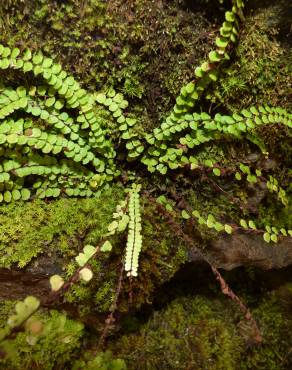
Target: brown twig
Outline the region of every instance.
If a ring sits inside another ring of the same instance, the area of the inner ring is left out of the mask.
[[[114,315],[117,308],[117,305],[119,297],[121,292],[122,286],[123,277],[124,269],[124,263],[122,263],[121,269],[120,271],[119,278],[115,294],[115,297],[113,302],[110,308],[110,312],[105,321],[105,325],[102,333],[100,337],[97,349],[102,348],[103,346],[109,330],[112,325],[115,321]]]

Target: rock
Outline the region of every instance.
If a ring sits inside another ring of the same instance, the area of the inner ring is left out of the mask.
[[[19,300],[23,299],[28,295],[34,295],[41,299],[45,298],[50,291],[48,279],[47,275],[41,274],[35,274],[27,272],[12,270],[10,269],[0,268],[0,300],[10,299],[15,300],[19,299]]]
[[[230,270],[240,266],[250,266],[259,268],[264,270],[279,269],[288,266],[292,264],[292,238],[284,238],[276,244],[267,244],[262,237],[263,236],[239,233],[222,237],[221,237],[211,242],[209,252],[214,261],[215,266],[226,270]]]

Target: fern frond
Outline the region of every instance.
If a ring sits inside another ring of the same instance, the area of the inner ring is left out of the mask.
[[[128,274],[128,276],[137,277],[138,273],[139,256],[141,251],[142,245],[142,236],[141,232],[142,228],[141,223],[140,200],[140,196],[139,193],[140,189],[140,185],[133,185],[133,186],[130,192],[129,207],[129,218],[130,216],[129,225],[128,236],[126,249],[125,262],[125,270]]]

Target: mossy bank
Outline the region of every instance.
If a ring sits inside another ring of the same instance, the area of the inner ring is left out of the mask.
[[[181,292],[167,298],[159,307],[159,288],[165,286],[189,259],[189,249],[150,203],[145,198],[142,202],[143,251],[140,257],[139,276],[133,280],[125,279],[119,299],[116,325],[111,330],[107,343],[109,351],[101,353],[96,344],[104,326],[104,320],[114,301],[126,243],[126,234],[114,238],[112,254],[98,257],[91,265],[94,277],[88,284],[78,283],[66,295],[66,303],[59,311],[43,309],[39,315],[44,325],[43,335],[36,339],[24,333],[17,334],[15,342],[7,346],[10,359],[0,352],[0,370],[107,369],[134,369],[287,370],[292,367],[291,342],[291,306],[292,298],[291,279],[277,287],[254,292],[238,278],[235,284],[240,294],[249,304],[265,339],[259,346],[252,343],[252,334],[233,303],[222,297],[212,277],[208,276],[208,289],[192,294]],[[215,1],[160,1],[138,0],[132,1],[110,0],[27,1],[3,0],[0,6],[0,42],[12,47],[42,49],[45,54],[53,57],[89,91],[113,88],[122,93],[131,104],[130,112],[140,117],[140,123],[146,131],[158,127],[161,120],[171,108],[182,85],[189,81],[194,72],[193,65],[199,65],[207,56],[224,15],[224,8]],[[0,268],[42,276],[58,274],[68,278],[77,268],[75,258],[86,244],[99,245],[117,204],[124,196],[124,184],[130,174],[122,171],[120,181],[104,189],[99,198],[83,199],[34,200],[0,205]],[[240,36],[240,44],[231,54],[231,61],[223,66],[217,86],[210,86],[200,106],[211,114],[233,112],[253,104],[274,104],[291,110],[291,56],[288,51],[289,43],[285,1],[260,1],[248,4],[247,17]],[[270,223],[279,227],[291,228],[291,205],[284,208],[276,203],[273,197],[268,198],[265,190],[249,185],[242,187],[218,178],[217,187],[197,176],[186,177],[183,172],[168,176],[163,182],[160,176],[145,174],[145,169],[131,163],[146,189],[155,196],[165,193],[178,192],[195,208],[230,221],[239,221],[238,207],[231,200],[238,197],[242,213],[259,217],[261,226]],[[275,159],[263,161],[260,155],[261,143],[223,142],[216,146],[210,145],[206,153],[216,161],[239,160],[246,164],[274,169],[290,200],[292,187],[287,174],[291,174],[291,134],[279,127],[269,130],[263,129],[261,133],[265,139],[266,150]],[[200,225],[195,231],[187,222],[180,220],[181,225],[191,235],[201,249],[208,249],[208,242],[218,236]],[[1,324],[5,322],[15,303],[3,289],[0,313]],[[14,86],[31,84],[24,76],[1,72],[0,79]],[[121,169],[125,167],[124,156],[118,158]],[[249,284],[258,284],[250,277]],[[200,280],[191,283],[200,286]]]

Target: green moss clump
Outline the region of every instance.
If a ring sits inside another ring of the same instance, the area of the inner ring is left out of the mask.
[[[264,293],[259,300],[252,298],[254,306],[252,312],[262,332],[263,342],[259,345],[253,344],[251,329],[245,320],[241,319],[233,303],[224,297],[215,298],[211,295],[207,296],[199,295],[195,296],[189,295],[175,299],[166,307],[154,312],[145,324],[132,326],[129,334],[129,323],[123,320],[121,336],[112,337],[107,344],[108,352],[98,353],[89,350],[84,352],[84,346],[92,343],[95,350],[98,337],[93,332],[85,337],[84,326],[55,311],[39,313],[38,318],[42,320],[44,329],[35,342],[27,332],[17,334],[15,341],[6,341],[4,349],[11,355],[0,360],[0,369],[27,370],[33,368],[41,370],[66,369],[69,364],[72,369],[91,369],[118,370],[125,369],[125,361],[129,370],[138,368],[142,370],[154,369],[235,370],[289,370],[292,365],[291,349],[292,333],[291,305],[292,301],[292,285],[288,283],[272,291]],[[1,325],[5,324],[8,315],[11,311],[14,302],[7,302],[1,312]],[[251,298],[247,292],[247,299]],[[133,323],[133,314],[130,319]]]
[[[292,298],[292,285],[290,283],[267,295],[253,312],[254,316],[259,323],[263,336],[263,344],[258,347],[252,347],[248,349],[242,354],[240,370],[286,370],[291,369],[292,365],[291,347],[292,339],[292,320],[291,316]]]
[[[24,267],[35,257],[42,253],[54,255],[58,257],[71,257],[75,256],[84,244],[96,244],[102,235],[106,233],[108,224],[116,205],[117,201],[123,197],[123,191],[118,187],[114,187],[103,192],[100,198],[84,199],[60,199],[48,202],[40,200],[36,200],[28,203],[23,203],[19,202],[0,206],[0,267],[9,267],[13,264],[17,263],[19,267]]]
[[[14,307],[16,302],[6,300],[8,301],[1,301],[0,310],[0,328],[5,326],[6,324],[8,315],[13,311]]]
[[[81,340],[84,334],[84,328],[82,324],[68,318],[63,314],[56,311],[52,311],[48,314],[42,313],[37,316],[43,323],[42,333],[37,336],[32,336],[28,332],[18,333],[15,339],[6,341],[1,344],[4,355],[0,357],[0,369],[23,370],[38,369],[43,370],[62,369],[66,368],[66,363],[72,360],[74,354],[78,354],[81,344]]]
[[[130,369],[136,369],[139,363],[139,369],[194,369],[231,370],[235,369],[239,356],[242,343],[240,339],[236,334],[234,324],[223,304],[218,301],[207,300],[202,297],[185,297],[173,301],[167,308],[160,312],[155,312],[147,324],[142,327],[139,333],[121,337],[113,347],[120,357],[126,359]]]
[[[160,311],[155,311],[146,324],[142,325],[139,330],[134,333],[126,334],[111,342],[109,346],[118,357],[126,360],[129,369],[136,369],[138,363],[141,370],[151,369],[242,370],[286,370],[291,368],[292,364],[291,348],[292,336],[292,323],[291,314],[292,292],[291,284],[287,284],[274,291],[265,293],[261,299],[253,302],[256,306],[252,309],[252,313],[257,321],[263,336],[263,342],[258,345],[253,344],[251,328],[245,320],[239,321],[238,312],[232,302],[223,297],[217,298],[210,296],[187,296],[175,299],[165,308]]]
[[[100,352],[95,355],[91,351],[84,352],[83,350],[88,336],[85,331],[84,325],[77,321],[70,319],[65,315],[59,312],[52,310],[49,312],[43,310],[34,315],[34,318],[41,322],[42,328],[39,334],[33,336],[28,330],[17,334],[13,340],[9,339],[0,343],[0,370],[26,370],[35,369],[42,370],[65,369],[79,370],[83,369],[94,370],[126,370],[125,360],[115,359],[110,351]],[[0,328],[6,326],[8,317],[15,311],[16,301],[3,301],[0,306]]]
[[[176,236],[171,233],[168,226],[165,222],[161,222],[161,218],[152,205],[144,201],[142,223],[143,243],[139,266],[139,275],[130,283],[129,279],[124,275],[122,292],[119,298],[118,310],[121,312],[126,312],[131,308],[139,308],[143,304],[152,302],[154,298],[153,294],[157,288],[170,279],[177,272],[179,268],[187,259],[187,247]],[[114,248],[110,255],[101,255],[91,265],[95,276],[89,284],[82,284],[74,285],[70,291],[66,296],[67,301],[72,302],[79,305],[79,309],[83,315],[95,312],[99,313],[108,311],[114,299],[115,295],[124,254],[126,243],[126,235],[122,235],[113,241]],[[132,294],[132,303],[129,302],[129,294]]]
[[[94,359],[92,359],[92,355],[89,353],[85,353],[84,357],[86,357],[90,358],[86,361],[87,360],[77,360],[73,365],[73,366],[72,370],[125,370],[127,369],[126,365],[124,361],[125,360],[118,359],[114,359],[111,352],[109,351],[105,351],[107,352],[101,352],[96,355]],[[88,355],[90,356],[85,356]]]
[[[52,201],[35,200],[31,202],[3,205],[0,208],[0,267],[12,267],[16,264],[20,267],[26,267],[31,273],[52,275],[56,273],[70,277],[77,268],[74,258],[86,244],[98,245],[99,241],[107,232],[107,226],[111,221],[117,202],[125,196],[122,188],[116,185],[104,191],[99,198],[85,199],[60,199]],[[163,283],[169,280],[186,260],[186,247],[171,233],[167,224],[161,222],[161,218],[149,204],[145,203],[143,213],[143,245],[139,276],[130,286],[129,279],[125,277],[123,283],[124,293],[120,300],[119,309],[126,312],[129,308],[128,294],[132,288],[134,292],[133,307],[139,307],[143,304],[152,300],[155,289]],[[114,298],[126,244],[126,233],[116,237],[112,241],[114,248],[110,254],[100,254],[97,259],[91,262],[94,277],[89,284],[82,283],[76,284],[72,287],[66,296],[67,301],[78,305],[81,316],[94,312],[108,312]]]
[[[285,37],[281,37],[281,28],[286,27],[283,23],[282,16],[284,12],[286,16],[285,23],[289,24],[289,17],[286,10],[287,6],[286,0],[272,4],[271,2],[251,11],[245,21],[234,60],[231,66],[227,68],[218,82],[217,86],[209,97],[215,102],[231,111],[236,111],[254,105],[266,103],[275,106],[281,106],[287,109],[291,109],[291,102],[289,89],[291,85],[292,58]],[[278,134],[276,139],[280,142]]]

